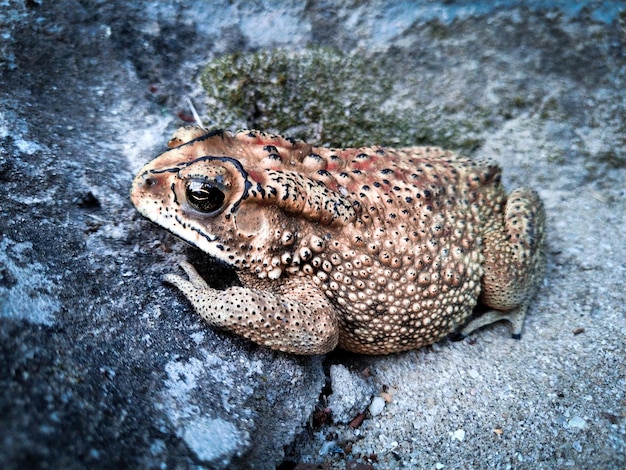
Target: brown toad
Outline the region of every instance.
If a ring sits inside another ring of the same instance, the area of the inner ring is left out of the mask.
[[[465,324],[479,302],[491,310],[477,317],[461,331],[464,335],[479,327],[505,318],[511,322],[514,337],[519,337],[528,305],[543,274],[544,213],[541,200],[533,190],[518,189],[507,197],[500,182],[500,168],[491,161],[475,161],[435,147],[390,148],[380,147],[336,149],[314,147],[299,141],[257,131],[243,131],[233,135],[220,130],[211,132],[201,128],[181,128],[168,144],[170,149],[141,169],[133,184],[131,198],[140,213],[203,251],[237,268],[242,285],[220,291],[210,288],[189,263],[181,263],[188,279],[171,274],[164,279],[179,288],[209,324],[241,335],[270,348],[300,354],[322,354],[337,347],[365,354],[385,354],[429,345]]]

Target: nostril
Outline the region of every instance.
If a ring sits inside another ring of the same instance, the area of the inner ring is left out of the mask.
[[[156,184],[156,180],[154,178],[150,177],[149,177],[145,179],[145,185],[149,187],[153,186]]]

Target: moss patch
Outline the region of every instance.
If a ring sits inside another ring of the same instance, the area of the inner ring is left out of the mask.
[[[383,58],[354,53],[349,55],[338,51],[322,48],[310,48],[297,51],[280,49],[250,53],[240,53],[223,56],[209,63],[201,75],[201,82],[208,95],[209,111],[208,121],[211,126],[229,128],[247,127],[279,132],[313,142],[339,147],[367,145],[374,143],[397,145],[434,144],[450,148],[472,149],[480,144],[477,130],[485,127],[484,119],[476,119],[477,115],[487,116],[483,109],[469,115],[461,110],[440,109],[432,106],[423,92],[410,93],[412,85],[403,80],[403,74],[394,72],[397,68],[397,59]],[[450,118],[442,123],[442,116],[454,115]]]

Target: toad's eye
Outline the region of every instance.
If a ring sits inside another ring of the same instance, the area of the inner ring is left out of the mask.
[[[187,182],[186,189],[186,195],[188,203],[195,209],[204,213],[213,213],[221,209],[225,199],[225,195],[223,191],[216,186],[207,181],[195,180],[191,180]]]

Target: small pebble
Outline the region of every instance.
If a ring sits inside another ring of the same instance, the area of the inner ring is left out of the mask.
[[[385,401],[382,397],[378,396],[374,397],[370,405],[369,406],[369,411],[371,415],[372,416],[376,416],[380,414],[383,410],[385,405]]]
[[[463,429],[459,429],[452,433],[451,436],[453,440],[455,439],[459,441],[463,441],[465,436],[465,432]]]
[[[568,426],[569,428],[578,429],[584,429],[588,426],[587,425],[586,421],[581,417],[577,416],[575,416],[568,421]]]
[[[318,453],[321,457],[322,456],[329,454],[337,445],[335,441],[328,441],[323,444]]]

